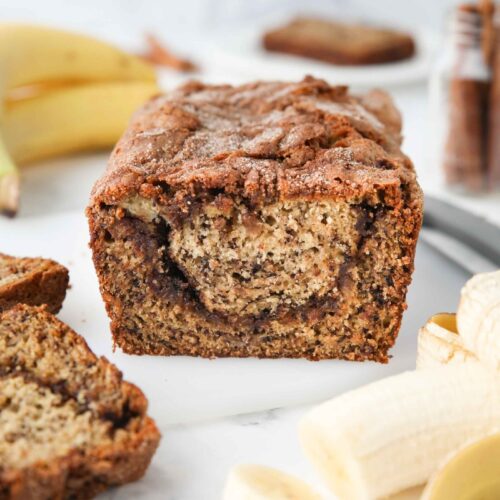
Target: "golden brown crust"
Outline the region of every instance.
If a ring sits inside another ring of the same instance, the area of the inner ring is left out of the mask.
[[[411,161],[400,151],[401,119],[388,95],[376,90],[364,96],[351,96],[345,87],[330,87],[326,82],[309,77],[298,83],[258,82],[237,87],[190,84],[151,101],[134,119],[113,153],[106,173],[95,185],[88,211],[93,257],[115,342],[127,352],[170,355],[287,357],[365,359],[388,361],[387,351],[395,341],[405,304],[406,289],[411,280],[416,242],[422,219],[422,196]],[[355,243],[347,250],[339,246],[342,262],[330,292],[319,300],[315,296],[304,306],[283,308],[254,317],[221,314],[206,308],[192,279],[172,256],[171,235],[180,228],[191,225],[207,205],[221,212],[234,206],[245,207],[250,217],[262,218],[263,208],[286,203],[314,203],[328,203],[332,210],[342,204],[350,206]],[[153,206],[153,219],[139,212]],[[129,200],[140,200],[141,205],[132,211]]]
[[[380,91],[361,98],[350,95],[345,87],[327,85],[325,81],[307,77],[299,83],[259,82],[233,87],[227,85],[213,86],[192,82],[168,94],[154,98],[137,114],[112,154],[105,174],[94,186],[90,205],[115,204],[135,193],[160,197],[165,186],[176,193],[174,202],[182,207],[199,192],[220,189],[256,200],[266,201],[299,198],[344,198],[362,197],[379,188],[388,191],[398,191],[402,183],[415,185],[415,176],[411,162],[400,150],[400,130],[395,131],[394,108],[388,96]],[[390,104],[384,108],[380,103],[383,97]]]
[[[36,306],[45,304],[50,312],[57,313],[60,309],[64,300],[69,280],[69,274],[66,268],[53,260],[38,258],[21,258],[0,254],[0,312],[20,303]]]
[[[68,377],[52,363],[48,365],[41,360],[35,364],[31,358],[37,351],[34,347],[15,356],[17,360],[12,366],[12,352],[4,352],[0,364],[0,378],[23,372],[31,380],[60,392],[64,386],[65,397],[85,401],[86,408],[95,408],[91,411],[105,412],[100,418],[116,420],[116,432],[120,432],[120,438],[88,449],[75,447],[62,456],[36,462],[21,468],[13,468],[6,464],[0,464],[0,499],[19,500],[34,499],[73,498],[83,499],[91,498],[107,488],[137,480],[144,474],[159,443],[160,434],[153,420],[146,415],[147,401],[143,393],[135,386],[121,380],[121,374],[113,365],[103,358],[97,358],[88,347],[85,340],[41,307],[37,308],[24,305],[18,305],[1,314],[0,337],[16,339],[24,335],[24,345],[39,345],[45,350],[44,357],[54,355],[57,360],[60,355],[52,351],[57,346],[69,356],[65,366],[73,364]],[[88,373],[87,387],[76,387],[76,381],[81,379],[74,373],[75,367],[82,371],[83,381]],[[46,372],[45,366],[54,366]],[[14,342],[9,339],[9,347]]]
[[[387,63],[407,59],[413,56],[415,52],[415,45],[413,39],[410,35],[393,30],[376,28],[368,26],[349,24],[312,18],[302,18],[295,19],[284,25],[264,34],[262,42],[265,49],[269,51],[298,55],[339,65],[361,65]]]

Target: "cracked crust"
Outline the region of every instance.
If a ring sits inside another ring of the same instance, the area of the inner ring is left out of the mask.
[[[88,212],[94,261],[116,344],[131,353],[239,356],[368,359],[384,361],[397,335],[413,266],[415,246],[422,216],[422,195],[410,160],[400,151],[401,118],[386,93],[375,90],[364,96],[351,96],[345,87],[330,87],[326,82],[309,77],[298,83],[260,82],[239,86],[207,86],[194,82],[150,101],[135,117],[114,151],[105,174],[95,185]],[[290,269],[291,254],[269,251],[272,240],[275,246],[295,248],[302,276]],[[332,220],[336,225],[327,242],[322,240],[319,220]],[[236,256],[241,261],[242,271],[229,269]],[[272,273],[280,273],[277,288],[273,289]],[[278,299],[268,300],[262,292],[267,289]],[[331,276],[325,275],[324,266],[331,266]],[[306,292],[309,275],[313,292]],[[303,216],[310,211],[315,221]]]
[[[375,91],[363,97],[355,97],[349,94],[346,87],[331,87],[326,82],[309,77],[298,83],[254,83],[239,87],[223,86],[206,86],[194,81],[168,94],[154,98],[137,114],[112,154],[106,173],[96,184],[92,192],[91,205],[97,203],[114,204],[136,193],[148,196],[161,196],[166,186],[175,196],[174,202],[187,211],[189,199],[208,189],[222,189],[227,193],[239,194],[256,202],[293,198],[350,197],[376,196],[376,187],[397,196],[401,184],[416,185],[412,164],[400,151],[400,118],[389,97],[381,91]]]
[[[160,435],[153,421],[146,415],[147,401],[138,388],[122,380],[121,373],[105,359],[95,357],[82,338],[42,308],[19,305],[1,314],[0,327],[0,436],[0,499],[90,498],[107,488],[139,479],[144,473],[158,445]]]
[[[36,306],[45,304],[50,312],[57,313],[60,309],[64,300],[69,280],[69,273],[65,267],[52,260],[39,258],[21,258],[0,254],[0,312],[20,303]]]

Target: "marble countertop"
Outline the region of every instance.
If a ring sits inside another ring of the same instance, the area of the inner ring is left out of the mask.
[[[128,498],[136,498],[180,500],[220,500],[228,470],[237,463],[256,463],[276,467],[296,475],[313,484],[320,490],[314,472],[301,453],[296,432],[297,422],[307,407],[279,409],[253,414],[236,416],[203,423],[187,425],[177,425],[163,430],[163,442],[148,472],[147,481],[139,482],[103,495],[103,498],[121,498],[125,493]],[[161,470],[155,467],[155,462],[163,464]],[[167,476],[161,471],[169,470]]]

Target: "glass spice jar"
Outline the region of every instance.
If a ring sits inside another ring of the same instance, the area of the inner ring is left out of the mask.
[[[488,188],[488,119],[489,97],[492,72],[483,47],[484,33],[484,16],[475,5],[462,5],[453,11],[443,49],[437,62],[430,84],[430,96],[432,116],[432,131],[438,163],[443,170],[447,185],[461,191],[480,192]]]
[[[489,188],[499,190],[500,188],[500,8],[497,8],[494,12],[491,28],[491,54],[490,58],[492,71],[492,77],[489,96],[488,141],[487,170],[487,179]]]

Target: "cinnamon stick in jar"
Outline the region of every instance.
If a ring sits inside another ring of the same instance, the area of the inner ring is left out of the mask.
[[[449,118],[448,138],[445,146],[444,165],[446,179],[449,184],[460,184],[472,191],[481,191],[484,187],[484,178],[486,167],[486,157],[485,153],[487,132],[487,121],[488,83],[480,81],[454,78],[450,83],[449,96]]]
[[[488,187],[492,189],[500,188],[500,10],[497,7],[494,18],[493,41],[493,46],[491,63],[492,67],[492,80],[489,97],[489,118],[487,172],[488,182]]]
[[[455,26],[456,58],[450,78],[448,100],[448,130],[444,154],[444,167],[447,183],[465,187],[469,191],[480,191],[484,189],[487,151],[488,101],[490,73],[481,48],[481,36],[482,18],[476,5],[462,5],[456,11]]]

